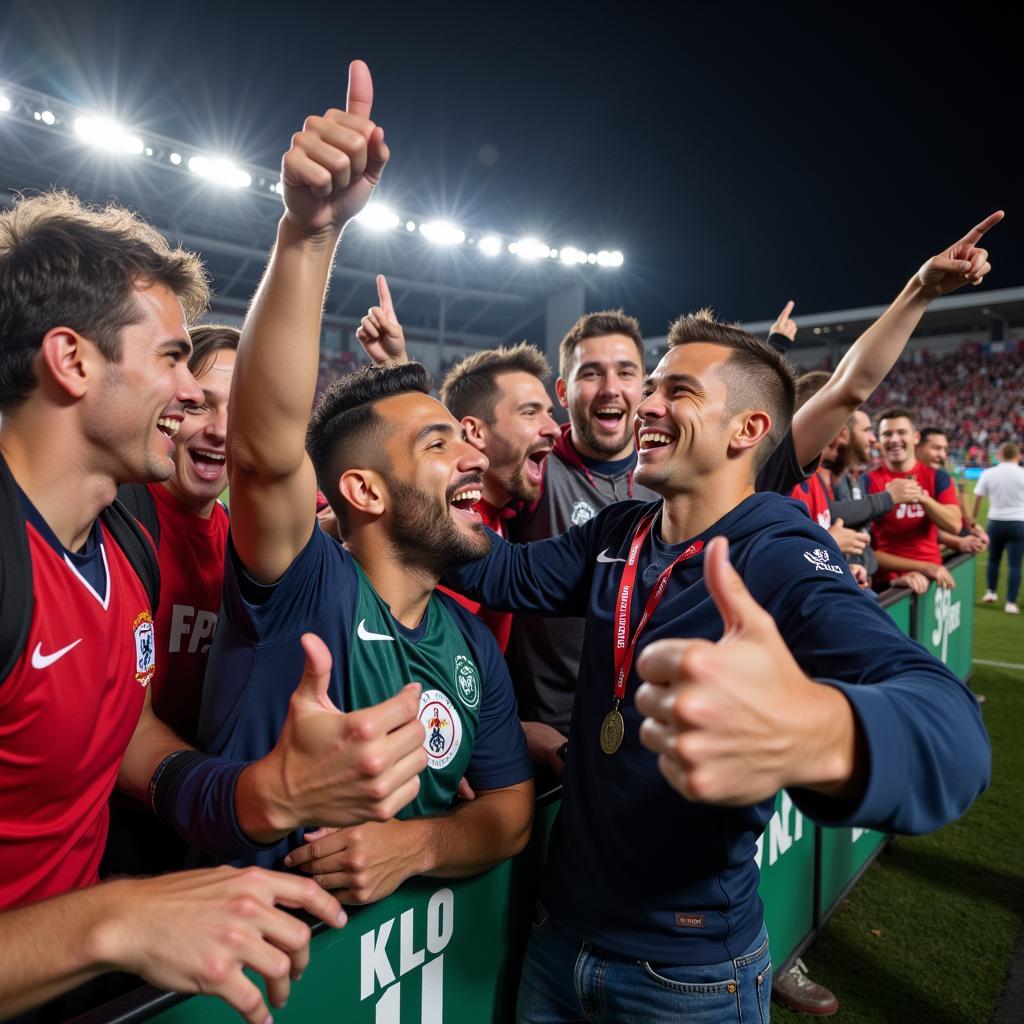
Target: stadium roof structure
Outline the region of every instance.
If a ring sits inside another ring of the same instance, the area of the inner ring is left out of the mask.
[[[136,211],[173,241],[200,252],[214,281],[213,315],[241,317],[262,275],[280,213],[279,171],[216,157],[193,145],[152,133],[121,128],[55,97],[0,80],[0,203],[10,205],[15,194],[63,187],[91,202],[115,201]],[[375,273],[384,271],[409,340],[435,342],[437,362],[476,349],[528,337],[554,355],[563,331],[583,312],[587,289],[601,291],[624,258],[617,252],[588,253],[567,245],[557,250],[543,243],[416,218],[407,210],[393,217],[379,208],[387,227],[358,222],[348,228],[334,273],[325,314],[325,337],[335,334],[343,350],[357,348],[352,332],[369,306],[376,305]]]

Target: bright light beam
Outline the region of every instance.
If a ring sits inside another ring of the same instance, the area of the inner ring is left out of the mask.
[[[6,112],[11,110],[12,105],[10,99],[6,95],[0,94],[0,112]]]
[[[235,188],[249,187],[251,183],[251,175],[224,158],[210,158],[202,156],[194,156],[188,159],[188,168],[192,173],[209,180],[218,185]]]
[[[84,142],[109,151],[137,155],[143,153],[144,145],[142,140],[109,120],[84,116],[74,119],[74,131]]]
[[[400,222],[399,216],[389,208],[379,203],[369,203],[354,219],[362,226],[371,230],[391,230],[397,227]]]
[[[419,225],[419,230],[427,240],[437,245],[446,246],[458,245],[464,242],[466,237],[465,232],[456,225],[445,221],[433,221]]]
[[[492,257],[499,255],[502,249],[502,240],[497,236],[491,234],[480,239],[478,247],[485,256]]]
[[[515,243],[515,250],[510,247],[510,251],[512,251],[522,259],[532,261],[550,257],[550,247],[545,243],[533,238],[524,238]]]

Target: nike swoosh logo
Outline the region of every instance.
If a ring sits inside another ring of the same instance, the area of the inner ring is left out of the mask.
[[[368,631],[365,626],[365,618],[359,622],[357,629],[357,635],[359,639],[366,641],[394,641],[394,637],[389,635]]]
[[[41,649],[41,641],[37,645],[31,656],[31,663],[34,668],[39,669],[43,669],[53,664],[83,641],[81,637],[63,648],[49,655],[43,655]]]
[[[609,563],[624,562],[627,560],[623,558],[617,558],[608,556],[608,549],[606,548],[598,555],[596,561],[599,563]]]

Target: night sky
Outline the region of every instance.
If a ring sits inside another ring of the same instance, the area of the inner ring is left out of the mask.
[[[1019,203],[1022,76],[1018,29],[978,3],[947,7],[782,4],[679,4],[671,20],[638,4],[461,5],[291,2],[270,17],[262,5],[211,0],[207,4],[58,3],[0,3],[0,77],[115,113],[129,123],[272,167],[306,114],[343,102],[347,64],[355,56],[368,60],[376,83],[375,119],[385,127],[393,155],[381,192],[395,206],[513,235],[535,233],[553,243],[623,250],[627,263],[604,296],[638,314],[646,333],[657,334],[678,312],[708,304],[730,319],[771,318],[787,297],[797,299],[796,314],[885,302],[924,259],[1000,206],[1009,217],[991,236],[993,289],[1024,284],[1024,204]]]

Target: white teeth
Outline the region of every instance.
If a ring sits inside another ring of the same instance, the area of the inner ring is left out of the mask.
[[[456,493],[452,500],[453,503],[457,501],[468,501],[475,502],[480,500],[482,496],[482,491],[478,489],[474,490],[466,490]]]
[[[196,449],[195,453],[215,461],[224,461],[226,457],[225,453],[201,449]]]
[[[653,446],[671,443],[673,439],[663,433],[650,431],[639,434],[639,443],[641,447],[649,446]]]
[[[618,407],[603,407],[595,409],[595,415],[600,415],[604,414],[609,415],[624,415],[625,410]]]
[[[161,417],[157,422],[157,426],[165,429],[171,438],[177,435],[180,425],[180,421],[176,419]]]

